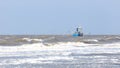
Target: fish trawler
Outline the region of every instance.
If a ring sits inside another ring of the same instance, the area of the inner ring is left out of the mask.
[[[83,36],[82,27],[78,27],[77,29],[76,27],[76,30],[73,34],[74,37]]]

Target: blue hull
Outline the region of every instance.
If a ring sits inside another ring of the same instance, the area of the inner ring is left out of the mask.
[[[75,37],[82,36],[83,36],[83,33],[76,33],[72,35]]]

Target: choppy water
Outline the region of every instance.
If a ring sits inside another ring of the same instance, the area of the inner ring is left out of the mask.
[[[4,35],[0,36],[0,68],[119,68],[120,66],[120,36],[118,35],[95,35],[80,37],[75,37],[64,35],[15,35]]]

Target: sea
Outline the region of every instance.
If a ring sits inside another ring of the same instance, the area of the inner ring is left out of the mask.
[[[70,35],[0,35],[0,68],[120,68],[120,35],[86,35],[82,37],[73,37]]]

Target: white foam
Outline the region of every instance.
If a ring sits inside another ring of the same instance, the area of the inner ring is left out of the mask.
[[[81,53],[85,53],[90,52],[88,53],[92,52],[90,53],[95,52],[96,53],[101,52],[99,53],[106,52],[110,52],[108,53],[115,52],[120,52],[120,43],[105,44],[85,44],[81,42],[68,42],[64,43],[62,42],[58,42],[60,43],[52,44],[48,44],[52,46],[47,46],[42,43],[29,44],[25,44],[20,46],[0,46],[0,54],[3,53],[8,53],[13,52],[11,53],[16,52],[22,52],[37,51],[48,51],[52,50],[56,51],[60,50],[58,51],[73,50],[77,50],[81,52]],[[97,45],[98,46],[93,46],[93,45]]]
[[[40,41],[40,42],[44,40],[40,39],[32,39],[28,38],[24,38],[21,40],[25,40],[29,42],[34,41]]]
[[[88,39],[86,40],[83,41],[94,42],[100,42],[96,39]]]
[[[86,44],[79,42],[68,42],[64,43],[62,42],[58,42],[60,43],[52,44],[48,44],[52,46],[47,46],[42,43],[29,44],[25,44],[20,46],[0,46],[0,57],[12,57],[16,56],[15,57],[19,56],[20,57],[25,57],[21,59],[22,58],[13,59],[15,58],[6,59],[0,62],[0,65],[19,64],[30,63],[40,64],[51,63],[55,62],[53,61],[55,60],[65,60],[69,61],[76,60],[73,56],[69,56],[69,55],[74,54],[91,54],[95,53],[93,54],[109,53],[113,54],[113,53],[117,54],[115,53],[120,53],[120,43],[104,44],[97,44],[98,46],[94,46],[92,45],[97,45],[95,44]],[[101,61],[100,63],[104,63],[108,62],[105,60],[108,60],[106,56],[93,56],[89,57],[85,56],[85,57],[83,56],[78,58],[94,58],[98,60],[94,60],[96,61],[94,62]],[[110,62],[117,63],[119,63],[118,59],[117,59],[114,58],[110,60]],[[33,57],[31,58],[24,58],[26,57]]]
[[[16,59],[12,59],[1,61],[0,65],[5,65],[14,64],[14,65],[18,64],[31,63],[39,64],[52,63],[55,61],[53,60],[66,60],[71,61],[75,59],[73,57],[69,57],[65,56],[64,57],[60,56],[48,56],[46,57],[41,57],[35,58],[31,58],[19,59],[20,58]]]

